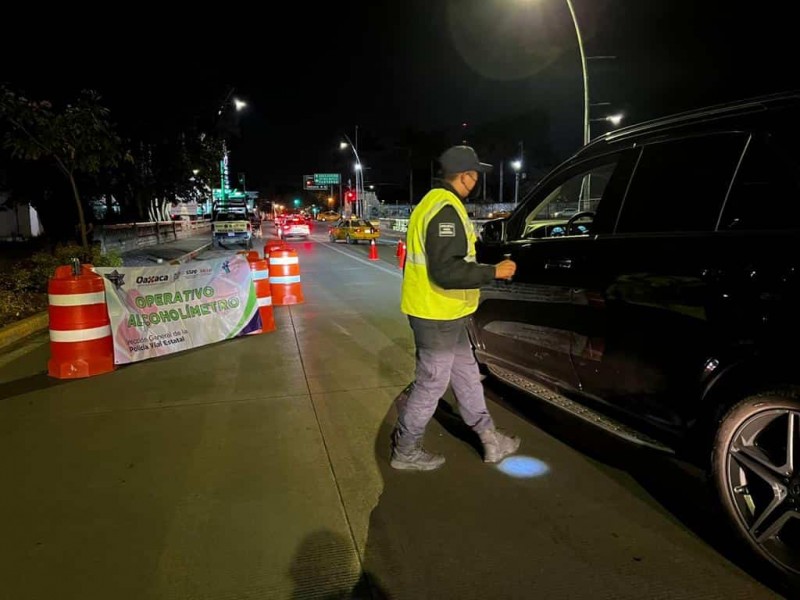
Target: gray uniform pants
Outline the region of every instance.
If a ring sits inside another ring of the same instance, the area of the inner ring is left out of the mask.
[[[395,444],[400,451],[410,449],[422,440],[426,427],[433,415],[440,399],[451,384],[459,407],[459,412],[466,424],[478,432],[493,428],[493,421],[487,410],[480,373],[466,330],[466,318],[445,321],[424,319],[408,316],[414,336],[416,348],[416,363],[415,380],[407,397],[398,404],[398,420],[395,435]]]

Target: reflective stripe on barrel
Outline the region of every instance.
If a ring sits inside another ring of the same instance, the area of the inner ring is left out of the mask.
[[[54,342],[77,342],[88,341],[102,338],[107,336],[111,336],[112,333],[110,325],[93,328],[69,330],[61,330],[49,329],[50,340]]]

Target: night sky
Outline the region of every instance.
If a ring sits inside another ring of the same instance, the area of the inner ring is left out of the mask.
[[[400,138],[402,131],[444,131],[448,142],[457,142],[481,123],[538,110],[547,117],[549,143],[558,162],[579,148],[582,128],[582,84],[576,35],[564,0],[396,0],[392,2],[339,2],[312,9],[308,3],[263,3],[257,11],[236,3],[220,4],[215,11],[194,9],[183,14],[167,13],[164,5],[131,5],[126,12],[88,15],[76,19],[75,13],[54,14],[43,29],[24,27],[8,33],[0,78],[39,97],[65,97],[84,86],[99,90],[118,121],[151,123],[210,122],[230,87],[250,103],[230,144],[233,171],[245,171],[250,189],[300,185],[302,174],[346,170],[349,158],[337,148],[343,132],[353,137],[358,124],[362,162],[370,166],[370,138]],[[689,0],[573,0],[588,56],[611,56],[589,61],[590,102],[610,104],[592,107],[592,118],[623,111],[625,125],[709,104],[800,87],[795,34],[788,2],[739,3]],[[367,171],[367,183],[386,177],[377,164]],[[379,160],[405,161],[400,149],[396,157],[384,153]],[[593,133],[606,132],[606,123],[593,124]],[[68,18],[71,26],[58,26]]]

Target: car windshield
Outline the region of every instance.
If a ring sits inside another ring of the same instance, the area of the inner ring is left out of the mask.
[[[363,220],[359,219],[351,221],[350,226],[355,227],[370,227],[370,224]]]
[[[567,220],[579,212],[586,211],[595,211],[598,204],[615,168],[616,163],[597,167],[589,172],[572,177],[567,180],[550,192],[529,217],[526,221],[547,220]]]

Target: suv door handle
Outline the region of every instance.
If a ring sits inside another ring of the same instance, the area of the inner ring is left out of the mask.
[[[570,269],[572,266],[572,259],[546,259],[544,265],[545,269]]]

